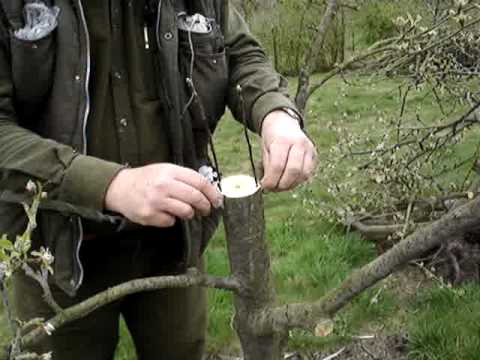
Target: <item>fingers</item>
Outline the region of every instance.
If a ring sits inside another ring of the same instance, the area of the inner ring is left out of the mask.
[[[175,224],[176,219],[191,219],[197,214],[204,216],[210,214],[212,206],[218,207],[222,205],[223,197],[217,189],[202,176],[193,170],[167,163],[159,163],[131,169],[127,169],[120,171],[110,184],[105,197],[105,208],[120,213],[131,221],[144,225],[148,225],[160,227],[169,227]]]
[[[212,202],[206,197],[204,193],[185,183],[178,181],[172,184],[168,190],[168,199],[158,203],[156,207],[171,213],[179,214],[178,212],[183,213],[178,217],[184,218],[188,218],[188,214],[186,209],[180,209],[179,203],[189,206],[194,212],[198,211],[200,215],[205,216],[211,213]],[[177,207],[174,209],[170,209],[171,204]]]
[[[300,183],[304,180],[304,167],[305,149],[297,146],[293,146],[290,150],[287,162],[285,166],[285,169],[278,185],[278,189],[282,191],[291,189]]]
[[[142,225],[147,226],[152,226],[164,228],[166,227],[170,227],[174,226],[176,222],[176,218],[168,213],[162,212],[154,211],[150,208],[145,211],[146,212],[141,213],[138,218],[132,218],[133,221]]]
[[[313,144],[309,141],[303,141],[290,146],[285,143],[273,143],[268,150],[264,149],[263,155],[265,167],[265,176],[262,182],[262,187],[267,190],[276,191],[281,191],[290,190],[311,177],[316,165],[316,152]]]
[[[167,190],[162,197],[158,196],[154,196],[150,197],[140,218],[139,222],[145,225],[150,225],[162,227],[169,227],[174,225],[176,219],[191,220],[197,213],[203,216],[207,216],[211,211],[211,204],[204,194],[191,186],[179,181],[177,181],[170,184]]]
[[[273,191],[277,189],[285,169],[287,162],[289,154],[290,149],[290,145],[285,142],[280,142],[276,143],[272,143],[269,148],[264,149],[265,158],[264,162],[265,170],[265,175],[261,182],[262,187],[267,190],[271,190]]]
[[[195,209],[189,204],[179,200],[173,198],[169,198],[164,201],[163,207],[166,209],[164,211],[170,215],[176,217],[180,219],[189,220],[195,217]]]
[[[204,206],[203,197],[211,204],[216,208],[220,207],[223,202],[223,197],[216,187],[209,183],[207,179],[196,172],[190,169],[182,168],[182,171],[180,171],[176,174],[175,179],[180,182],[188,186],[194,190],[191,194],[186,193],[182,193],[176,194],[180,196],[185,195],[185,196],[192,195],[193,197],[192,202],[188,202],[194,206],[199,205],[198,210],[204,210]],[[203,196],[202,200],[197,192],[198,191]],[[186,191],[185,187],[182,191]],[[210,212],[210,207],[207,211]]]

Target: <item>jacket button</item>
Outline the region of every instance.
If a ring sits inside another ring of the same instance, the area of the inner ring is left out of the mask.
[[[167,32],[164,34],[164,38],[167,40],[171,40],[173,39],[173,35],[172,32]]]
[[[79,82],[81,80],[81,76],[77,74],[75,77],[75,81]]]
[[[117,70],[114,74],[114,76],[115,78],[120,80],[121,78],[122,80],[122,74],[118,71]]]
[[[121,120],[120,118],[120,125],[124,127],[127,127],[128,123],[127,119],[126,118],[122,118]]]

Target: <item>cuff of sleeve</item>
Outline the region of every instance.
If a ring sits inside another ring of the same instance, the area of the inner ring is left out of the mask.
[[[255,103],[252,109],[251,117],[253,130],[259,135],[261,131],[264,118],[271,112],[276,110],[280,110],[285,108],[289,108],[296,112],[301,120],[300,123],[303,129],[303,119],[300,113],[297,109],[293,101],[280,93],[274,92],[270,92],[272,93],[267,93],[260,97]]]
[[[125,166],[116,163],[110,162],[89,156],[80,155],[75,158],[67,169],[60,188],[60,195],[61,199],[67,202],[78,205],[101,211],[104,211],[104,200],[107,189],[113,179]]]

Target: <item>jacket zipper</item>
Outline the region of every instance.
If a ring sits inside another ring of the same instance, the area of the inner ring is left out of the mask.
[[[86,155],[87,153],[87,126],[88,118],[90,111],[90,101],[89,84],[91,69],[91,60],[90,58],[91,54],[90,43],[89,32],[84,11],[81,0],[79,0],[79,5],[82,23],[85,31],[86,44],[87,56],[87,63],[84,82],[85,84],[85,90],[86,102],[84,115],[83,122],[83,154]]]
[[[85,156],[87,153],[87,124],[90,111],[90,101],[89,84],[91,69],[91,54],[89,33],[84,10],[81,0],[78,1],[81,20],[85,33],[85,39],[87,55],[87,62],[86,66],[84,83],[85,89],[85,108],[84,112],[82,133],[83,147],[82,152]],[[78,265],[80,273],[78,280],[73,289],[77,291],[83,282],[84,274],[84,269],[80,259],[80,251],[83,241],[83,226],[81,218],[78,218],[79,234],[79,238],[75,252],[75,260]]]
[[[191,254],[191,249],[190,240],[191,236],[190,233],[190,229],[186,221],[182,221],[182,225],[184,234],[184,240],[185,250],[184,259],[184,263],[185,271],[190,260]],[[160,30],[161,14],[162,0],[158,0],[157,12],[156,27],[156,31],[155,31],[157,47],[160,52],[161,47],[162,49],[160,38]],[[166,95],[166,100],[171,108],[171,104],[168,99],[168,95]],[[177,163],[179,159],[175,159]]]
[[[162,49],[161,48],[160,37],[160,20],[161,12],[162,0],[160,0],[158,2],[157,9],[156,32],[156,38],[158,50]]]

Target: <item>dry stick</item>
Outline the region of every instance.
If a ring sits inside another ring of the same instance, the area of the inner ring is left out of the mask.
[[[413,202],[411,200],[407,208],[406,218],[404,226],[402,230],[402,237],[405,235],[408,229],[409,224],[410,220],[410,218],[413,206]]]
[[[385,239],[389,236],[394,234],[400,231],[404,228],[403,224],[368,225],[360,221],[356,221],[350,224],[351,228],[357,231],[365,238],[371,241],[380,241]]]
[[[453,210],[439,220],[416,231],[387,252],[362,268],[352,273],[341,285],[330,291],[315,303],[300,303],[281,306],[271,310],[267,310],[256,319],[255,324],[259,334],[270,333],[272,329],[282,331],[286,329],[298,327],[312,329],[319,320],[331,317],[348,303],[357,295],[372,285],[388,276],[400,266],[409,262],[452,238],[474,230],[480,228],[480,196],[464,205]]]
[[[313,72],[319,55],[323,49],[328,29],[331,25],[336,15],[337,9],[337,0],[328,0],[327,8],[316,30],[316,36],[307,53],[304,60],[305,66],[300,70],[299,82],[295,99],[295,102],[302,113],[305,111],[307,102],[309,97],[309,81],[311,73]]]
[[[127,296],[139,292],[152,291],[165,288],[183,288],[195,286],[207,287],[234,291],[238,291],[240,287],[237,281],[231,278],[220,278],[200,273],[194,269],[189,271],[186,275],[172,276],[165,276],[134,280],[111,288],[96,295],[78,304],[64,310],[53,318],[46,322],[44,327],[36,328],[24,335],[22,339],[22,348],[27,348],[38,343],[48,335],[45,329],[49,329],[53,332],[57,329],[67,324],[84,317],[101,307]]]
[[[342,354],[346,349],[346,347],[341,348],[339,351],[338,351],[333,354],[332,354],[328,356],[321,360],[332,360],[336,358]]]

